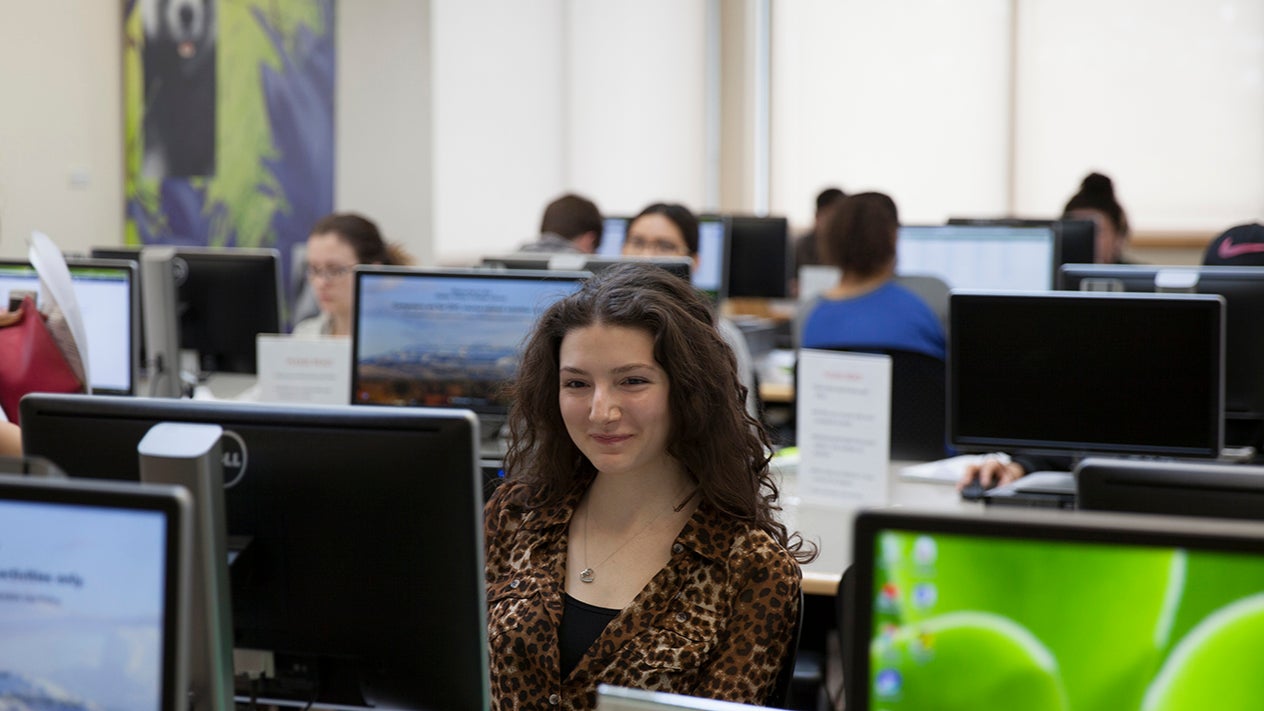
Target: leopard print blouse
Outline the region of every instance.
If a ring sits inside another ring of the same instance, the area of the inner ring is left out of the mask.
[[[675,541],[670,561],[605,629],[566,679],[560,677],[558,629],[562,617],[568,523],[585,487],[579,485],[566,502],[556,507],[525,511],[510,504],[520,486],[507,481],[488,502],[485,512],[486,566],[492,711],[537,709],[578,711],[595,708],[597,685],[603,683],[760,705],[771,693],[799,616],[801,570],[790,554],[763,531],[735,522],[703,501]]]

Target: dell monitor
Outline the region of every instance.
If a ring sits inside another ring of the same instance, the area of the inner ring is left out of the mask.
[[[1,705],[10,709],[131,709],[155,711],[182,711],[187,707],[186,656],[189,584],[190,504],[187,492],[177,487],[5,476],[0,477],[0,635]]]
[[[1094,453],[1203,457],[1218,457],[1222,450],[1224,300],[1221,296],[1185,294],[1092,294],[1076,292],[953,292],[950,297],[951,337],[948,349],[948,419],[951,444],[964,451],[1026,450],[1079,456]]]
[[[1264,519],[1264,466],[1171,460],[1102,458],[1090,457],[1078,463],[1075,473],[1078,508],[1092,510],[1259,520]]]
[[[195,352],[197,366],[202,374],[218,372],[252,374],[256,372],[256,335],[260,333],[283,333],[281,276],[279,252],[270,248],[208,248],[181,246],[176,248],[175,271],[181,350]],[[93,256],[120,256],[129,254],[136,260],[139,250],[124,248],[92,248]]]
[[[238,695],[322,704],[482,711],[489,703],[482,528],[482,486],[476,458],[477,422],[467,410],[335,406],[312,407],[165,399],[36,395],[22,401],[24,450],[48,458],[72,477],[139,478],[137,444],[156,423],[216,424],[224,429],[223,452],[234,639],[238,648],[265,652],[275,671],[250,684],[238,669]]]
[[[1053,229],[1047,226],[1033,227],[998,225],[970,226],[947,225],[943,226],[901,226],[898,232],[896,272],[901,275],[924,275],[937,277],[954,289],[1046,290],[1052,289],[1059,257]]]
[[[480,414],[487,424],[487,437],[494,436],[510,405],[504,389],[516,374],[521,349],[540,314],[554,302],[578,290],[586,274],[560,271],[445,269],[416,269],[380,266],[361,266],[356,269],[355,313],[353,317],[351,403],[358,404],[468,408]]]
[[[729,236],[728,297],[785,298],[789,294],[790,267],[790,244],[788,222],[785,217],[761,217],[734,215],[729,217]]]
[[[137,264],[133,261],[80,258],[67,258],[73,289],[86,332],[90,386],[93,392],[124,395],[135,394],[139,380],[140,348],[140,296]],[[0,260],[0,298],[9,299],[10,295],[26,291],[39,293],[39,278],[33,266],[25,260]]]
[[[971,515],[890,510],[860,512],[854,521],[854,620],[845,630],[844,649],[853,650],[847,672],[847,709],[966,711],[1019,708],[1097,711],[1264,707],[1264,678],[1258,673],[1259,657],[1251,652],[1264,632],[1264,525],[1251,522],[1026,510]]]
[[[1225,431],[1226,444],[1235,447],[1252,446],[1258,451],[1264,450],[1264,267],[1113,265],[1087,265],[1064,265],[1061,270],[1060,288],[1075,291],[1110,291],[1220,294],[1226,300]]]

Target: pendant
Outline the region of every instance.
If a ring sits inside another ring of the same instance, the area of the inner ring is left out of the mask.
[[[592,583],[594,580],[594,571],[590,568],[586,568],[580,572],[580,578],[581,582],[586,583]]]

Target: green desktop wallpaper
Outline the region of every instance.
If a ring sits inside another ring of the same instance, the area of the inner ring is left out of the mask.
[[[870,708],[879,711],[910,709],[1040,711],[1167,711],[1195,709],[1234,711],[1264,707],[1264,556],[1073,542],[991,539],[955,535],[885,532],[879,537],[874,585],[874,627],[870,648]]]

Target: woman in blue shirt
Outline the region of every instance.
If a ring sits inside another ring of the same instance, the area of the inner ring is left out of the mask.
[[[918,352],[941,359],[945,357],[945,335],[942,325],[930,307],[911,291],[895,282],[896,244],[899,225],[897,206],[890,197],[881,193],[870,192],[848,196],[842,200],[818,236],[820,250],[826,263],[839,267],[842,273],[839,282],[824,293],[805,321],[799,345],[804,348],[896,349]]]

